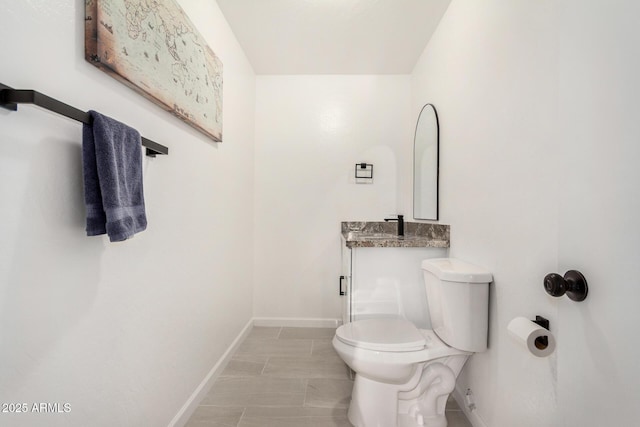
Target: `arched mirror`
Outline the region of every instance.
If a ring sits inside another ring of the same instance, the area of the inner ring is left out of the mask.
[[[432,104],[426,104],[422,109],[418,117],[414,140],[414,186],[413,209],[414,219],[438,220],[438,180],[439,158],[439,127],[437,114],[435,108]]]

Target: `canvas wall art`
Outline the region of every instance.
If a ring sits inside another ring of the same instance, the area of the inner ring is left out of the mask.
[[[174,0],[86,0],[85,37],[85,56],[88,61],[172,113],[216,141],[222,141],[223,64],[207,44],[178,3]]]

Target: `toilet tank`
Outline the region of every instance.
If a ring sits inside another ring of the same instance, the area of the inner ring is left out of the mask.
[[[480,352],[487,349],[488,325],[489,284],[492,280],[492,274],[483,268],[453,258],[425,259],[421,264],[425,283],[432,328],[441,339],[450,346],[462,350],[473,352]]]

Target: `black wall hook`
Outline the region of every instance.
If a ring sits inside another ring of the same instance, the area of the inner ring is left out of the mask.
[[[588,286],[585,277],[578,270],[570,270],[565,273],[564,277],[556,273],[551,273],[545,276],[544,281],[544,286],[547,293],[555,297],[559,297],[565,294],[572,300],[578,302],[586,299],[588,292]]]

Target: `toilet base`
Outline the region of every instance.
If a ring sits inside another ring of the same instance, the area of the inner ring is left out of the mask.
[[[398,415],[397,424],[398,427],[447,427],[448,423],[447,419],[444,415],[435,417],[429,419],[423,420],[423,424],[419,424],[417,420],[413,417],[409,415],[403,414]]]
[[[397,425],[397,399],[400,386],[378,382],[356,374],[352,394],[352,399],[348,411],[348,420],[356,427],[392,427]]]
[[[413,405],[414,410],[404,414],[398,412],[398,394],[402,392],[403,386],[381,383],[356,375],[351,402],[348,411],[348,420],[356,427],[447,427],[448,423],[443,411],[439,414],[433,414],[424,417],[420,412],[419,405]],[[447,400],[449,393],[440,396]]]
[[[447,427],[445,412],[446,400],[455,387],[455,381],[469,355],[459,355],[418,364],[410,380],[404,384],[394,384],[378,382],[356,373],[351,402],[348,412],[349,421],[356,427]]]

